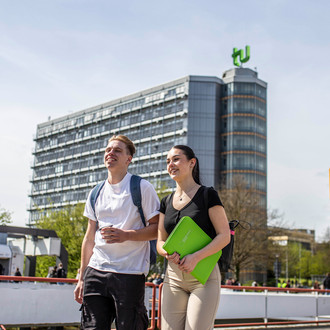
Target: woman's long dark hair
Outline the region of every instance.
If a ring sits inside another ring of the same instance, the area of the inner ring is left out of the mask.
[[[199,164],[198,158],[195,156],[194,152],[189,146],[183,145],[177,145],[172,148],[173,149],[179,149],[183,151],[189,161],[190,160],[193,158],[197,159],[194,167],[192,171],[192,175],[194,180],[197,184],[201,185],[200,175]]]

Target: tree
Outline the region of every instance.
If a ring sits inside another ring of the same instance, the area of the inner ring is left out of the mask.
[[[241,270],[251,270],[263,274],[263,277],[266,277],[266,270],[268,258],[268,239],[269,235],[279,234],[282,217],[276,210],[271,211],[267,214],[265,210],[261,205],[261,199],[260,194],[253,185],[249,186],[243,176],[239,175],[235,175],[229,187],[224,186],[219,192],[221,199],[224,204],[228,220],[236,219],[240,221],[240,225],[235,229],[235,239],[234,250],[231,268],[234,272],[237,279],[240,280],[240,276]],[[274,262],[276,253],[274,253]]]
[[[248,187],[247,183],[241,175],[235,175],[231,183],[231,187],[225,187],[218,192],[224,204],[228,220],[236,219],[240,221],[241,225],[236,228],[234,250],[232,262],[232,269],[235,273],[236,278],[240,281],[240,274],[242,269],[248,269],[264,267],[266,262],[267,222],[266,212],[262,209],[261,204],[260,197],[253,186]]]
[[[323,242],[316,244],[315,248],[315,252],[313,256],[312,255],[311,266],[311,270],[313,274],[323,275],[329,272],[330,268],[330,257],[329,259],[330,251],[330,236],[327,240],[327,236],[326,235],[323,241]]]
[[[0,208],[0,225],[6,225],[12,222],[11,217],[11,212],[8,211],[3,208]]]
[[[80,203],[75,206],[67,206],[62,208],[62,209],[51,211],[41,217],[36,223],[36,227],[38,228],[55,230],[58,236],[67,250],[68,254],[68,267],[67,271],[68,277],[74,278],[80,265],[81,247],[83,238],[87,228],[88,222],[87,218],[83,216],[84,204]],[[55,257],[37,257],[37,263],[36,276],[47,276],[49,266],[54,266],[55,262]]]

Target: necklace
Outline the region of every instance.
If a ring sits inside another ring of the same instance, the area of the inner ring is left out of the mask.
[[[184,196],[185,195],[189,197],[188,194],[189,193],[196,187],[194,185],[189,191],[188,189],[187,193],[184,192],[184,190],[180,196],[177,197],[179,197],[179,201],[182,201]]]

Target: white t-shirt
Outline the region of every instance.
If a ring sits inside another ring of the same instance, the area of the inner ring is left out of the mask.
[[[131,174],[127,173],[121,182],[117,184],[109,184],[107,179],[101,190],[95,205],[95,211],[98,222],[98,229],[95,236],[95,244],[91,258],[89,262],[90,267],[103,271],[131,274],[147,274],[149,270],[150,247],[148,241],[127,241],[120,243],[107,244],[101,237],[100,229],[109,225],[125,230],[136,230],[144,228],[138,209],[133,203],[130,191],[130,184]],[[152,185],[147,180],[141,180],[140,184],[141,190],[142,206],[147,226],[149,220],[159,213],[159,199]],[[90,219],[96,221],[95,215],[90,202],[91,191],[85,206],[84,215]]]

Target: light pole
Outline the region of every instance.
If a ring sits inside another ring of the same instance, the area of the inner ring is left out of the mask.
[[[281,265],[278,259],[279,258],[279,254],[276,254],[275,257],[276,259],[274,263],[274,270],[276,281],[276,287],[278,287],[278,283],[279,277],[281,270]]]
[[[286,281],[288,281],[288,274],[289,270],[288,261],[288,247],[289,249],[288,245],[288,241],[287,240],[286,251]]]
[[[300,241],[299,248],[299,284],[301,284],[301,247],[302,243]]]

